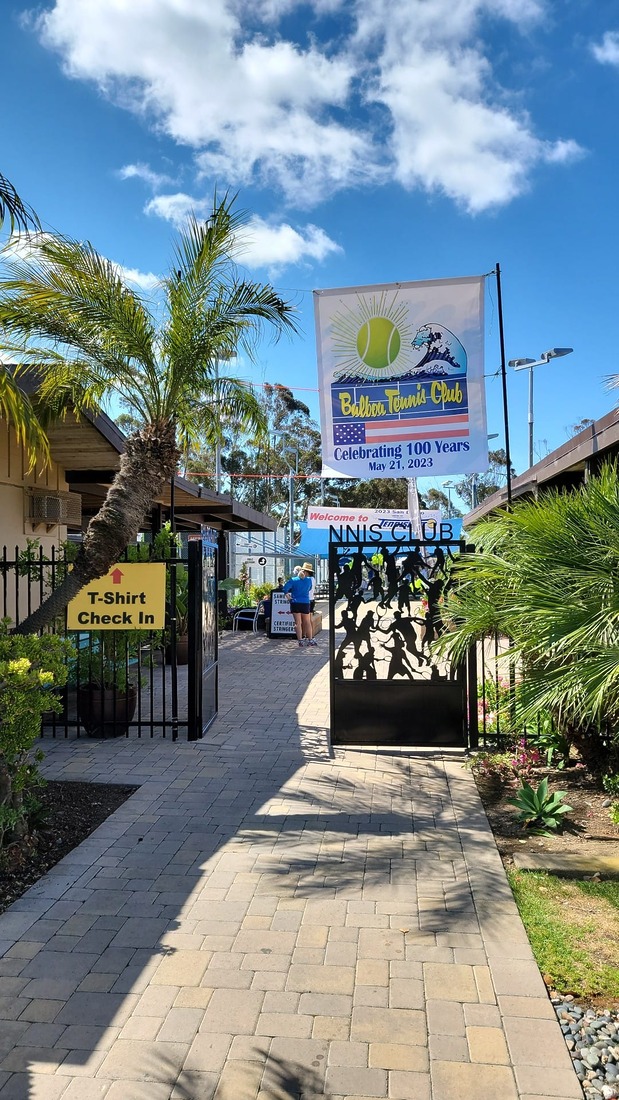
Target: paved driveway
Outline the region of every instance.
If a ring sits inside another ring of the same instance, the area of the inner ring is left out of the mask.
[[[328,750],[328,676],[325,634],[316,650],[301,650],[293,643],[240,633],[227,637],[221,651],[221,712],[207,739],[196,744],[136,740],[60,742],[47,745],[46,774],[54,778],[140,783],[140,789],[113,816],[0,919],[0,1100],[172,1100],[248,1100],[392,1098],[396,1100],[535,1100],[551,1096],[569,1100],[583,1096],[517,914],[472,780],[457,754]]]

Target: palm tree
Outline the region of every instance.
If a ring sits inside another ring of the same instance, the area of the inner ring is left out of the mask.
[[[235,379],[218,375],[217,364],[240,349],[251,357],[265,326],[276,339],[284,332],[296,332],[292,306],[278,296],[271,285],[241,279],[233,259],[245,216],[233,209],[234,199],[215,197],[211,216],[205,224],[191,218],[175,245],[171,273],[160,282],[160,300],[151,305],[125,284],[115,265],[97,253],[91,244],[58,237],[34,238],[30,255],[11,264],[11,277],[0,280],[0,326],[8,337],[3,349],[17,365],[18,378],[23,371],[36,372],[38,404],[58,416],[67,410],[97,410],[114,397],[140,425],[128,435],[117,473],[99,512],[91,519],[72,570],[38,610],[17,628],[21,633],[36,631],[53,619],[85,584],[105,574],[136,535],[151,504],[176,470],[180,450],[196,438],[218,438],[222,414],[230,416],[247,428],[259,430],[264,420],[253,392]]]
[[[550,713],[564,733],[600,757],[619,745],[615,734],[606,734],[619,717],[619,481],[616,464],[610,463],[578,490],[568,493],[553,490],[541,494],[539,499],[516,504],[511,512],[501,512],[476,526],[472,533],[478,552],[462,556],[454,568],[457,583],[448,596],[445,617],[451,626],[436,645],[442,655],[461,660],[470,646],[495,630],[511,640],[511,657],[523,675],[516,698],[518,712],[526,722],[545,712]]]

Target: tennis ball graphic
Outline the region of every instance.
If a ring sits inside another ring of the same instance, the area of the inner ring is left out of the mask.
[[[370,319],[361,326],[357,335],[357,350],[359,357],[367,366],[377,369],[384,369],[393,363],[399,354],[401,344],[399,331],[391,321],[384,317],[378,316]]]

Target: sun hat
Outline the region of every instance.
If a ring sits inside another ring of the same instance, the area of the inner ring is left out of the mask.
[[[314,572],[313,566],[309,563],[308,562],[304,562],[301,568],[304,572],[313,574]]]

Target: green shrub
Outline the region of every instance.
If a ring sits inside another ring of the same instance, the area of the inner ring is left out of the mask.
[[[558,490],[540,491],[538,499],[517,502],[510,511],[496,512],[474,527],[476,552],[461,554],[453,566],[454,584],[447,596],[443,620],[447,628],[433,647],[442,659],[463,660],[470,646],[497,632],[510,643],[509,653],[502,656],[523,672],[515,709],[530,731],[545,714],[550,715],[566,739],[574,746],[587,766],[601,772],[619,772],[619,572],[619,463],[607,461],[599,473],[573,492]]]
[[[83,687],[86,683],[105,689],[115,688],[120,692],[125,692],[131,683],[136,683],[140,677],[138,662],[141,648],[148,644],[150,636],[148,631],[132,630],[101,630],[90,632],[90,645],[80,655],[80,683]],[[147,663],[152,657],[146,653],[143,657]]]
[[[612,796],[619,797],[619,775],[605,774],[602,779],[603,789]]]
[[[537,751],[543,756],[548,767],[564,768],[568,764],[570,753],[570,740],[559,728],[548,711],[540,709],[533,721],[525,722],[522,716],[519,698],[523,683],[516,679],[512,689],[506,676],[500,673],[497,678],[487,677],[478,686],[478,715],[480,728],[488,740],[501,739],[505,742],[518,741]]]
[[[269,582],[261,584],[252,584],[249,591],[250,598],[256,605],[263,599],[269,596],[274,586]]]
[[[0,622],[0,848],[26,835],[28,806],[33,804],[32,791],[43,782],[38,771],[38,754],[31,751],[40,732],[42,715],[46,712],[61,710],[60,703],[55,689],[62,688],[67,681],[67,662],[73,654],[73,647],[66,640],[55,635],[12,635],[8,633],[9,619]]]
[[[247,592],[243,591],[239,591],[236,595],[229,600],[229,607],[236,609],[252,606],[252,600]]]

